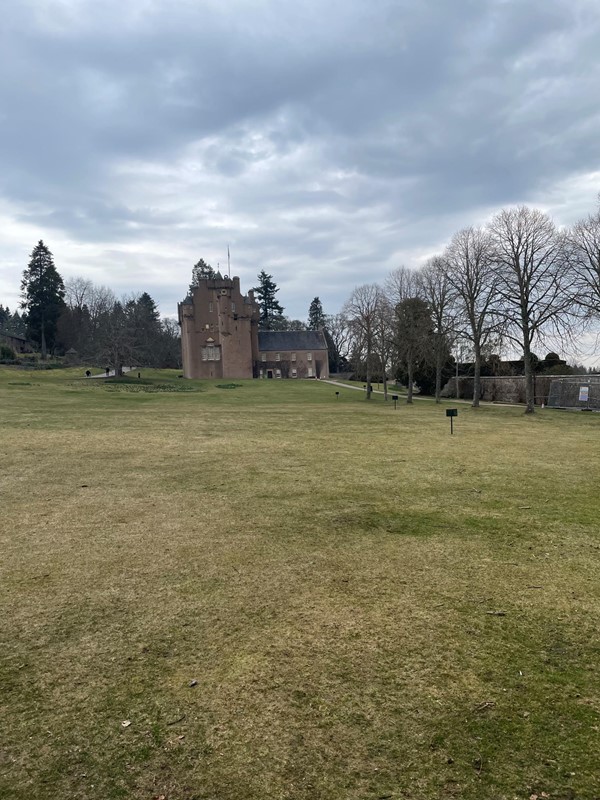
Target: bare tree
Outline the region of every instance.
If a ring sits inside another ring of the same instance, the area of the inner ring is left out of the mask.
[[[92,285],[89,293],[86,298],[86,302],[88,306],[92,320],[96,322],[101,315],[110,311],[113,307],[116,301],[116,297],[113,291],[109,287]]]
[[[386,279],[385,284],[385,292],[391,303],[395,306],[408,298],[418,296],[419,292],[419,284],[416,272],[404,266],[400,266],[391,272]]]
[[[69,309],[74,310],[80,310],[87,304],[93,289],[93,285],[91,281],[80,276],[76,276],[65,281],[65,302]]]
[[[482,352],[491,338],[498,330],[498,318],[494,314],[494,303],[497,297],[496,286],[496,278],[492,256],[492,243],[489,233],[483,229],[470,227],[462,230],[454,235],[445,253],[448,280],[455,294],[456,304],[455,326],[458,337],[468,340],[473,348],[474,368],[473,395],[472,406],[478,408],[481,394],[480,384]]]
[[[505,335],[522,349],[523,355],[526,390],[526,413],[533,413],[535,404],[532,356],[533,341],[541,340],[550,332],[561,336],[568,328],[573,295],[568,289],[569,272],[564,237],[559,233],[550,217],[538,210],[523,206],[517,208],[502,210],[492,220],[489,227],[493,244],[493,256],[496,267],[497,292],[502,301],[499,312],[505,324]]]
[[[342,312],[354,327],[360,338],[364,347],[366,372],[366,399],[370,400],[372,389],[371,381],[372,369],[372,359],[375,343],[375,333],[379,291],[377,284],[365,284],[355,288],[346,304]]]
[[[397,304],[395,311],[395,345],[399,362],[404,366],[407,382],[407,403],[411,404],[413,400],[414,376],[417,368],[427,362],[431,363],[433,326],[430,310],[426,302],[418,297],[409,297]]]
[[[338,314],[326,316],[326,329],[335,349],[337,357],[340,361],[349,361],[353,347],[353,329],[348,319],[343,312]]]
[[[567,235],[569,247],[569,258],[574,278],[578,304],[586,316],[596,318],[600,317],[600,205],[598,210],[593,214],[575,224]]]
[[[388,372],[394,347],[394,307],[384,291],[378,285],[374,321],[373,349],[378,359],[382,376],[384,395],[386,401],[388,398]]]
[[[453,300],[454,292],[448,276],[448,266],[445,258],[435,256],[427,261],[417,273],[416,278],[420,293],[429,306],[434,325],[435,379],[435,402],[440,403],[441,391],[442,373],[444,358],[447,353],[449,340],[454,330]]]

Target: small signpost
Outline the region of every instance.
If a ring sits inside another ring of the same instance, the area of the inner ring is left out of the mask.
[[[339,395],[340,393],[341,392],[337,391],[335,392],[336,398],[337,399],[339,399]]]
[[[397,407],[398,395],[392,395],[392,399],[394,402],[394,409],[396,410]]]
[[[453,433],[453,418],[458,416],[458,409],[446,409],[446,416],[450,418],[450,430],[451,436]]]

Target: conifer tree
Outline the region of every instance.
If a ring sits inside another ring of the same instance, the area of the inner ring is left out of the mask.
[[[322,304],[319,297],[315,297],[310,304],[308,316],[308,326],[309,330],[319,330],[325,327],[326,323],[326,320]]]
[[[276,293],[280,290],[277,286],[270,275],[263,269],[258,275],[259,285],[253,289],[257,296],[260,309],[260,313],[259,326],[261,330],[274,330],[281,329],[284,322],[283,308],[276,298]]]
[[[207,263],[202,258],[192,267],[192,277],[189,289],[189,296],[193,295],[193,291],[199,284],[200,280],[211,279],[217,275],[211,265]]]
[[[21,306],[26,312],[27,336],[40,347],[42,360],[46,358],[48,349],[53,349],[56,336],[58,319],[64,306],[64,296],[65,292],[63,280],[55,267],[52,254],[41,239],[31,253],[29,264],[24,271],[21,284],[22,296]]]

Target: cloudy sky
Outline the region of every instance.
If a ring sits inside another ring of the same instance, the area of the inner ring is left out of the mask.
[[[551,212],[558,223],[567,224],[595,210],[600,183],[600,2],[594,0],[160,0],[3,0],[0,27],[0,303],[16,308],[21,274],[36,241],[44,239],[64,279],[80,274],[121,294],[147,290],[169,316],[186,291],[192,266],[200,257],[223,268],[231,247],[232,271],[250,289],[262,267],[273,274],[281,289],[279,296],[289,316],[305,318],[310,300],[319,294],[328,313],[336,312],[355,285],[381,279],[400,263],[413,267],[441,249],[456,229],[481,222],[501,206],[530,202]]]

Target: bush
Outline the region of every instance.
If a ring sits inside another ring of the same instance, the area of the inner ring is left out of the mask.
[[[16,355],[12,348],[4,344],[0,344],[0,360],[5,361],[12,361],[16,359]]]

